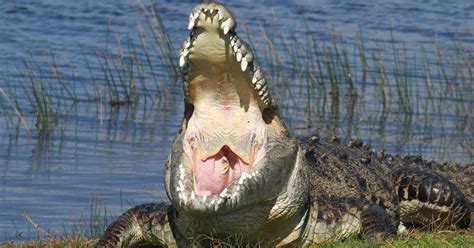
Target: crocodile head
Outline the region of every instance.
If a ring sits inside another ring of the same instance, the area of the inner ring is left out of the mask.
[[[179,63],[183,73],[185,104],[185,112],[180,131],[176,137],[168,162],[165,177],[165,183],[168,195],[174,205],[180,212],[212,221],[212,216],[220,216],[218,220],[225,221],[227,226],[239,226],[235,217],[266,218],[261,223],[268,223],[284,214],[282,209],[284,204],[304,205],[304,184],[291,179],[300,176],[301,168],[298,143],[288,132],[280,116],[277,106],[270,93],[267,81],[257,62],[250,45],[243,41],[236,33],[236,22],[231,12],[219,3],[203,3],[195,7],[190,13],[189,22],[190,34],[181,47]],[[299,206],[284,211],[299,213]],[[294,199],[286,199],[290,193]],[[215,228],[217,223],[211,223]]]

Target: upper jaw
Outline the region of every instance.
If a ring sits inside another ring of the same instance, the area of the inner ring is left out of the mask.
[[[189,86],[199,75],[192,69],[202,64],[211,63],[217,66],[222,66],[233,62],[237,64],[237,69],[229,72],[237,74],[237,70],[241,71],[245,77],[242,84],[246,83],[248,87],[251,87],[262,108],[269,107],[276,107],[273,99],[269,91],[268,84],[257,62],[250,46],[244,41],[240,39],[235,31],[237,24],[231,12],[223,5],[216,3],[203,3],[194,7],[189,16],[189,22],[188,27],[191,31],[189,36],[183,43],[180,52],[179,64],[182,69],[185,96],[188,98],[190,94]]]

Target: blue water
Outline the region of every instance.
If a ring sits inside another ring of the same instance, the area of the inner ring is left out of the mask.
[[[114,0],[92,1],[31,0],[27,1],[3,1],[0,10],[0,89],[16,91],[29,128],[15,118],[12,109],[0,112],[0,242],[44,238],[44,234],[40,233],[21,217],[25,212],[36,222],[55,235],[82,233],[89,236],[90,202],[106,207],[108,216],[115,216],[135,204],[151,201],[166,201],[166,195],[163,188],[163,167],[182,114],[181,86],[170,81],[160,59],[153,55],[151,59],[159,79],[158,88],[147,70],[145,83],[152,97],[159,91],[166,95],[168,100],[140,103],[133,107],[114,107],[96,102],[71,104],[66,98],[55,115],[56,123],[52,131],[44,132],[36,130],[34,111],[28,99],[31,86],[18,72],[26,60],[34,67],[42,68],[44,80],[54,78],[47,65],[53,53],[57,63],[63,65],[66,80],[77,92],[79,98],[87,98],[87,91],[93,91],[92,77],[101,79],[104,75],[92,52],[102,49],[120,57],[119,39],[125,48],[127,34],[139,45],[137,26],[147,27],[136,1]],[[349,45],[354,44],[355,31],[362,30],[366,49],[370,51],[380,51],[389,58],[392,51],[390,40],[393,34],[396,46],[403,47],[420,62],[422,47],[430,51],[437,45],[454,55],[453,40],[462,40],[465,50],[472,53],[474,42],[474,1],[425,1],[421,2],[401,0],[389,1],[261,1],[226,1],[238,20],[238,33],[245,37],[244,30],[248,30],[256,51],[266,68],[272,67],[263,54],[266,48],[262,39],[262,29],[273,31],[269,35],[305,40],[310,35],[322,42],[330,42],[329,30],[339,34]],[[375,95],[376,87],[368,82],[367,92],[355,105],[342,98],[338,110],[308,117],[305,105],[307,96],[297,75],[292,75],[289,86],[295,89],[290,102],[280,81],[272,82],[287,121],[299,137],[314,131],[333,132],[345,136],[357,136],[379,148],[394,152],[423,153],[428,159],[451,160],[466,163],[472,160],[473,117],[472,72],[467,84],[467,99],[451,94],[435,96],[435,105],[442,105],[462,101],[453,107],[434,106],[442,112],[415,111],[408,121],[396,102],[385,120]],[[176,50],[188,33],[186,16],[197,1],[157,1],[158,9]],[[420,85],[420,107],[426,97],[426,88]],[[0,92],[0,102],[5,109],[11,105]],[[92,67],[90,72],[83,58],[84,54],[90,59]],[[393,72],[392,62],[387,58],[387,72]],[[433,51],[427,55],[431,63],[436,63]],[[284,69],[290,74],[294,68],[288,64]],[[352,115],[347,106],[355,107],[356,114]],[[449,91],[451,86],[441,84],[440,88]],[[429,124],[419,122],[430,115]],[[149,32],[146,40],[152,44],[152,37]],[[306,22],[310,28],[310,34],[304,27]],[[277,48],[282,51],[283,47],[277,43]],[[455,106],[464,106],[461,111]]]

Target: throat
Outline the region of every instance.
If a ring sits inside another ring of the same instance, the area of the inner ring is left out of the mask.
[[[188,169],[193,172],[194,186],[197,195],[217,195],[229,185],[239,179],[243,172],[250,172],[254,170],[259,161],[263,159],[266,150],[267,128],[265,123],[262,118],[260,110],[257,106],[249,106],[245,108],[230,100],[211,101],[202,99],[202,101],[194,107],[194,111],[188,122],[183,141],[183,147],[190,164],[186,165]]]

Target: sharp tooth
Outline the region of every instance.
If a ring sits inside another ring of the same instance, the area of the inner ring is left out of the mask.
[[[259,90],[262,88],[262,85],[260,81],[256,83],[255,87],[258,91]]]
[[[246,71],[248,64],[249,63],[245,60],[242,60],[241,65],[241,69],[242,71]]]
[[[235,53],[237,53],[236,56],[237,61],[240,62],[242,58],[242,55],[240,51],[239,50]]]
[[[194,200],[195,198],[195,194],[194,189],[191,194],[191,200]]]
[[[215,199],[212,199],[210,203],[210,205],[214,205],[215,201]]]
[[[238,186],[237,184],[236,191],[237,192],[241,191],[240,190],[240,183],[241,185],[240,181]]]
[[[211,15],[214,11],[214,9],[211,9],[209,11]]]
[[[192,37],[188,36],[182,46],[183,49],[189,49],[187,48],[191,47],[191,38]]]
[[[251,54],[250,52],[246,54],[244,58],[247,62],[252,62],[253,61],[253,57],[252,52]]]
[[[220,13],[218,13],[218,19],[219,21],[223,20],[223,15]]]
[[[238,47],[236,46],[231,47],[233,48],[235,54],[238,50]]]
[[[180,56],[179,65],[181,67],[183,67],[185,65],[186,61],[184,56]]]
[[[262,77],[261,71],[257,68],[254,72],[254,77],[253,75],[252,83],[255,84],[262,79],[263,75]],[[259,67],[255,65],[257,64],[254,64],[254,68],[257,67]]]
[[[262,100],[263,98],[264,103],[268,105],[270,103],[269,100],[270,100],[269,97],[269,91],[266,91],[261,98]]]
[[[224,201],[225,200],[221,198],[221,200],[220,198],[217,202],[217,205],[221,205]]]
[[[206,202],[207,198],[207,195],[205,195],[201,198],[203,198],[202,201],[202,202]]]
[[[242,47],[242,43],[240,39],[236,39],[235,44],[236,42],[237,47],[241,48]]]
[[[223,32],[225,35],[229,32],[230,28],[229,26],[224,26],[223,31]]]
[[[209,11],[206,7],[204,10],[205,13]]]
[[[184,191],[182,194],[182,198],[185,204],[188,200],[188,197],[186,193]]]
[[[195,24],[195,21],[193,20],[191,20],[188,25],[188,30],[194,29],[193,28]]]
[[[219,207],[219,205],[214,205],[214,211],[218,211]]]
[[[226,198],[227,194],[226,196],[227,190],[227,188],[226,188],[220,193],[220,197],[225,198]]]
[[[186,57],[189,53],[189,50],[188,49],[184,49],[182,53],[182,55]]]
[[[244,178],[245,180],[243,173],[239,179],[239,180],[238,184],[241,185],[243,184]],[[236,187],[239,188],[239,186]]]

